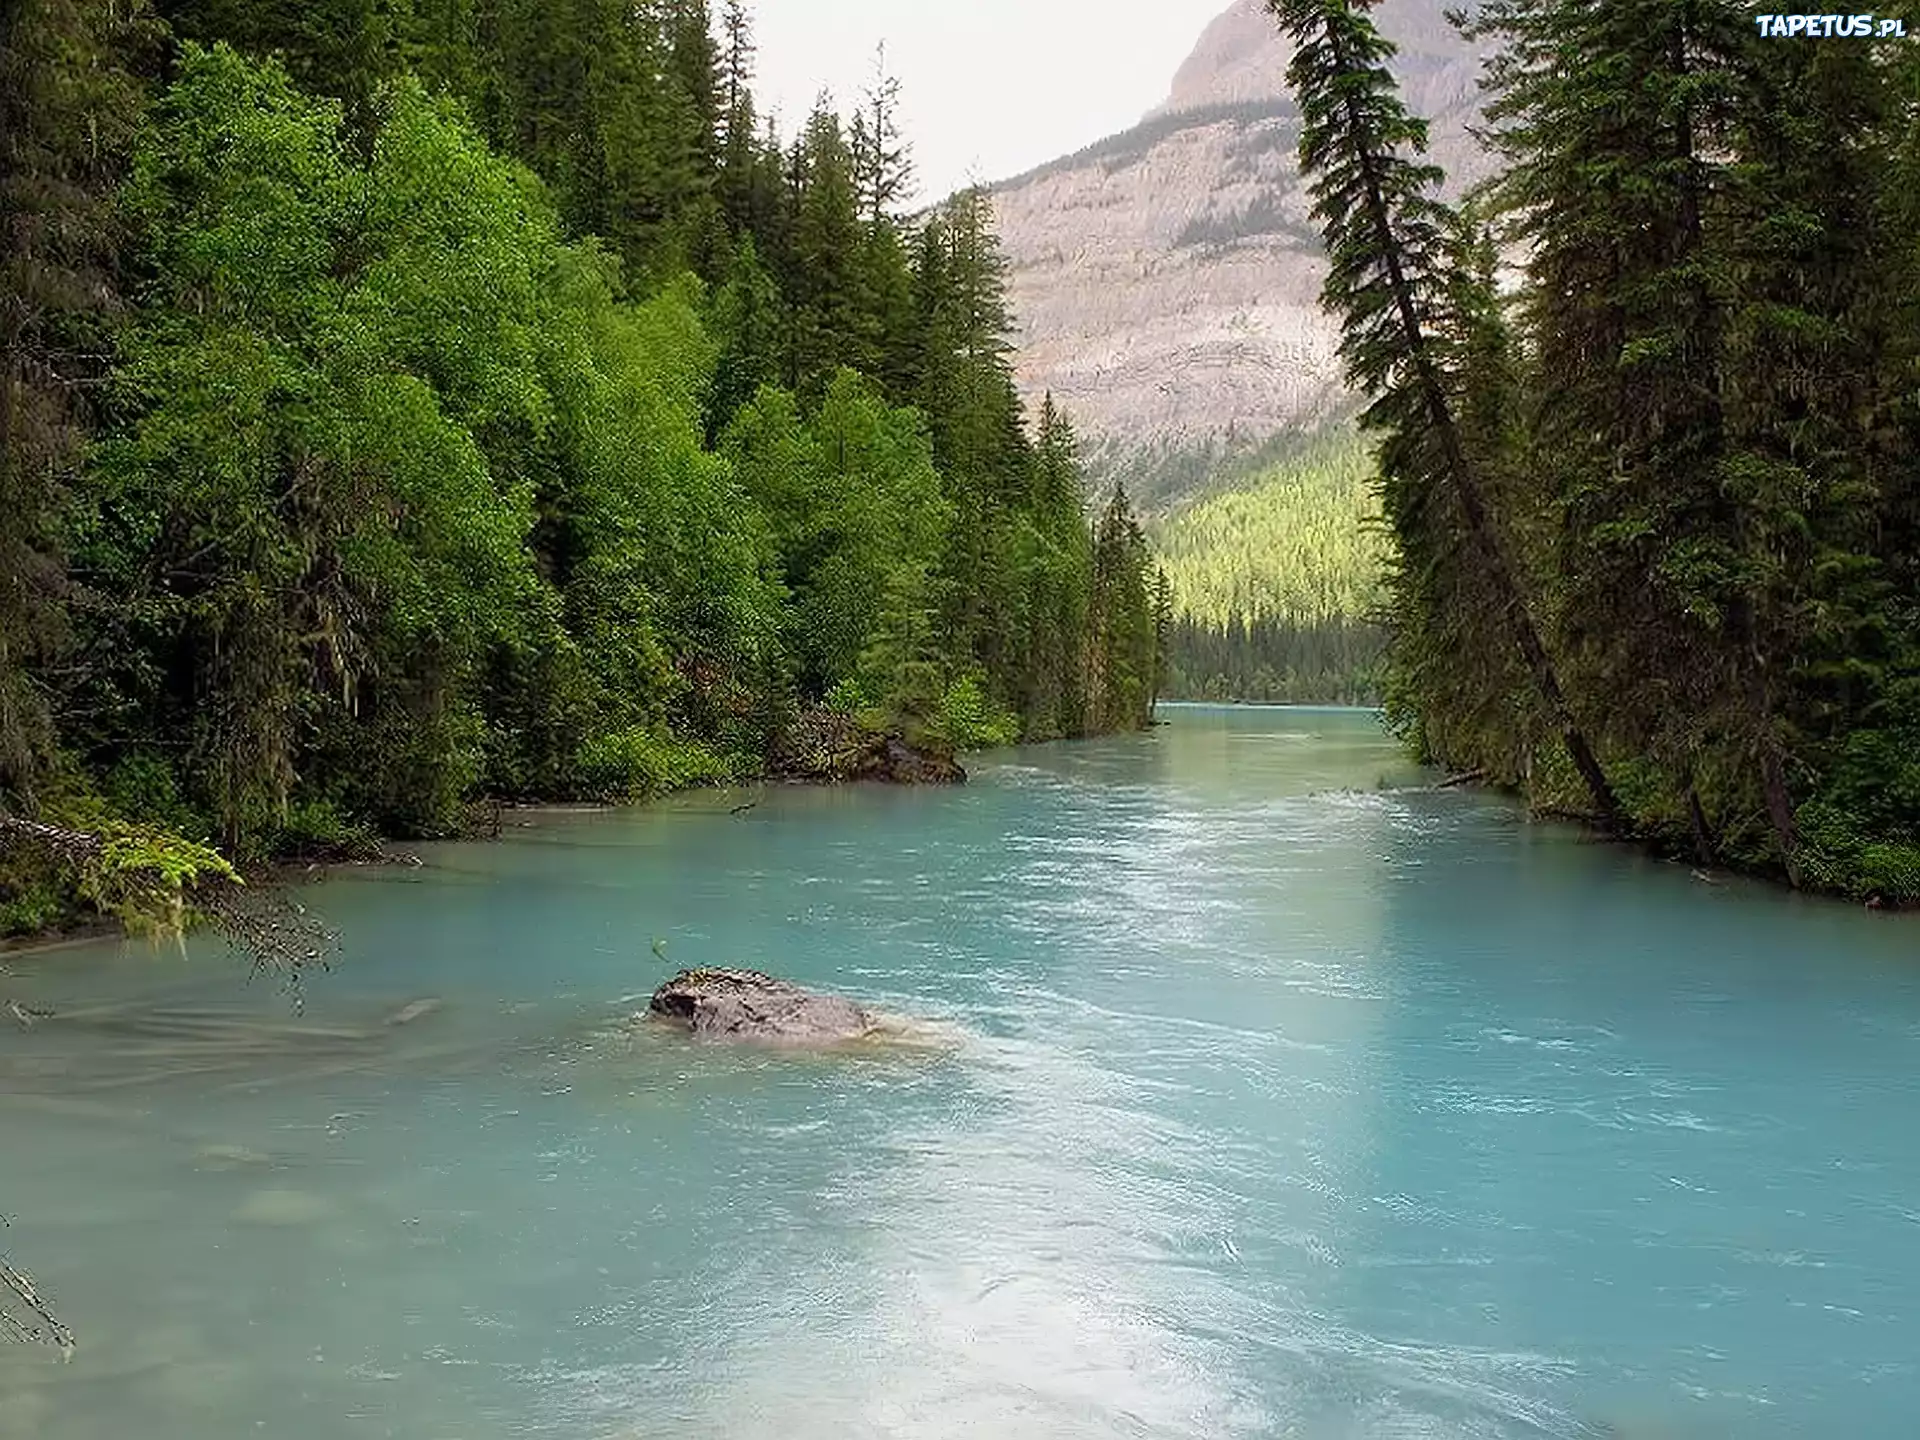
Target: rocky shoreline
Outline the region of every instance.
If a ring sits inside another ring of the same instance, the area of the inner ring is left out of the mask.
[[[965,783],[967,776],[952,750],[924,739],[912,739],[900,729],[880,731],[865,726],[852,716],[821,708],[804,712],[784,733],[770,761],[769,778],[787,784],[837,784],[869,781],[900,785],[949,785]]]

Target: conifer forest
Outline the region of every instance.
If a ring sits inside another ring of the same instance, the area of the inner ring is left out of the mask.
[[[1920,163],[1920,44],[1907,37],[1782,40],[1728,0],[1485,0],[1460,19],[1491,48],[1486,132],[1499,172],[1458,207],[1439,201],[1441,174],[1422,157],[1427,127],[1402,101],[1366,0],[1269,0],[1268,8],[1297,46],[1289,77],[1303,121],[1300,155],[1332,266],[1323,300],[1344,327],[1344,359],[1378,452],[1378,496],[1390,536],[1384,693],[1390,721],[1427,758],[1670,852],[1888,906],[1920,900]]]

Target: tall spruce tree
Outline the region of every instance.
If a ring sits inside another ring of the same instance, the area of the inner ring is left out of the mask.
[[[1479,28],[1507,39],[1489,110],[1510,163],[1501,198],[1529,250],[1528,335],[1544,371],[1532,423],[1563,518],[1555,567],[1562,581],[1564,632],[1583,669],[1583,686],[1607,698],[1608,738],[1677,782],[1699,846],[1710,847],[1697,763],[1704,756],[1737,756],[1754,783],[1721,784],[1731,825],[1745,821],[1744,791],[1755,794],[1780,864],[1797,880],[1799,844],[1783,719],[1790,665],[1778,548],[1793,520],[1775,469],[1752,450],[1737,459],[1729,304],[1740,225],[1727,213],[1741,139],[1738,117],[1753,108],[1741,85],[1756,32],[1745,7],[1719,0],[1649,0],[1618,7],[1573,0],[1498,0],[1483,10]]]
[[[744,0],[727,0],[722,22],[719,94],[721,121],[718,190],[726,220],[736,234],[754,227],[753,189],[760,140],[752,88],[756,50],[751,17]]]
[[[1426,124],[1407,113],[1386,63],[1395,51],[1372,24],[1369,0],[1268,0],[1268,7],[1297,46],[1288,74],[1302,113],[1301,165],[1313,178],[1314,214],[1323,226],[1331,267],[1322,302],[1347,322],[1342,348],[1350,382],[1372,399],[1363,422],[1385,435],[1381,451],[1383,503],[1404,555],[1416,557],[1434,547],[1432,499],[1439,493],[1455,506],[1478,565],[1498,600],[1506,628],[1602,822],[1618,829],[1622,811],[1584,727],[1578,721],[1486,494],[1484,477],[1460,429],[1456,389],[1431,331],[1446,302],[1446,243],[1454,221],[1432,195],[1440,174],[1417,158],[1426,144]]]
[[[901,82],[888,70],[884,43],[876,50],[873,72],[850,126],[850,139],[860,206],[867,225],[876,228],[896,215],[911,193],[913,178],[911,151],[900,125]]]
[[[792,308],[789,384],[798,391],[817,395],[842,366],[861,367],[865,359],[863,314],[867,308],[861,293],[859,201],[851,154],[841,122],[822,95],[792,155],[792,240],[784,286]]]

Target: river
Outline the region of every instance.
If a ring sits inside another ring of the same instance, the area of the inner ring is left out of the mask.
[[[694,794],[635,812],[539,817],[492,844],[428,847],[423,868],[355,872],[301,892],[345,937],[342,964],[307,984],[304,1012],[218,952],[102,944],[13,958],[0,993],[59,1012],[175,1016],[180,1036],[52,1023],[0,1031],[0,1244],[33,1272],[81,1338],[77,1354],[0,1347],[0,1436],[10,1440],[359,1440],[785,1440],[1124,1437],[1910,1437],[1920,1422],[1920,924],[1693,874],[1523,817],[1498,797],[1428,790],[1367,713],[1177,707],[1156,734],[995,754],[960,791],[776,790],[738,816],[739,795]],[[616,1024],[667,971],[674,965],[747,963],[923,1021],[925,1042],[824,1059],[709,1048]],[[292,1038],[252,1049],[221,1040],[243,1014]],[[425,996],[443,1007],[394,1028],[381,1019]]]

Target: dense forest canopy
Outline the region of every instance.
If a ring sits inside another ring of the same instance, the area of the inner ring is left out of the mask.
[[[1920,121],[1920,45],[1905,39],[1780,40],[1759,34],[1749,7],[1726,0],[1487,0],[1473,25],[1498,48],[1489,75],[1491,136],[1504,171],[1462,210],[1440,204],[1422,123],[1401,105],[1367,0],[1268,0],[1298,48],[1290,76],[1305,122],[1301,151],[1333,265],[1324,300],[1346,322],[1345,359],[1379,447],[1380,499],[1394,541],[1386,686],[1391,718],[1425,756],[1523,790],[1545,807],[1581,810],[1615,831],[1878,902],[1920,902]]]
[[[912,160],[884,72],[847,115],[822,102],[796,135],[782,137],[754,108],[752,20],[738,0],[622,0],[4,0],[0,29],[0,819],[215,843],[236,861],[456,830],[474,798],[622,798],[765,771],[798,716],[825,707],[851,724],[953,748],[1145,725],[1160,677],[1162,624],[1144,538],[1122,494],[1089,518],[1072,424],[1050,405],[1025,415],[1010,376],[1005,272],[984,195],[967,192],[920,218],[902,214]],[[44,853],[0,843],[0,931],[55,922],[74,898]]]

